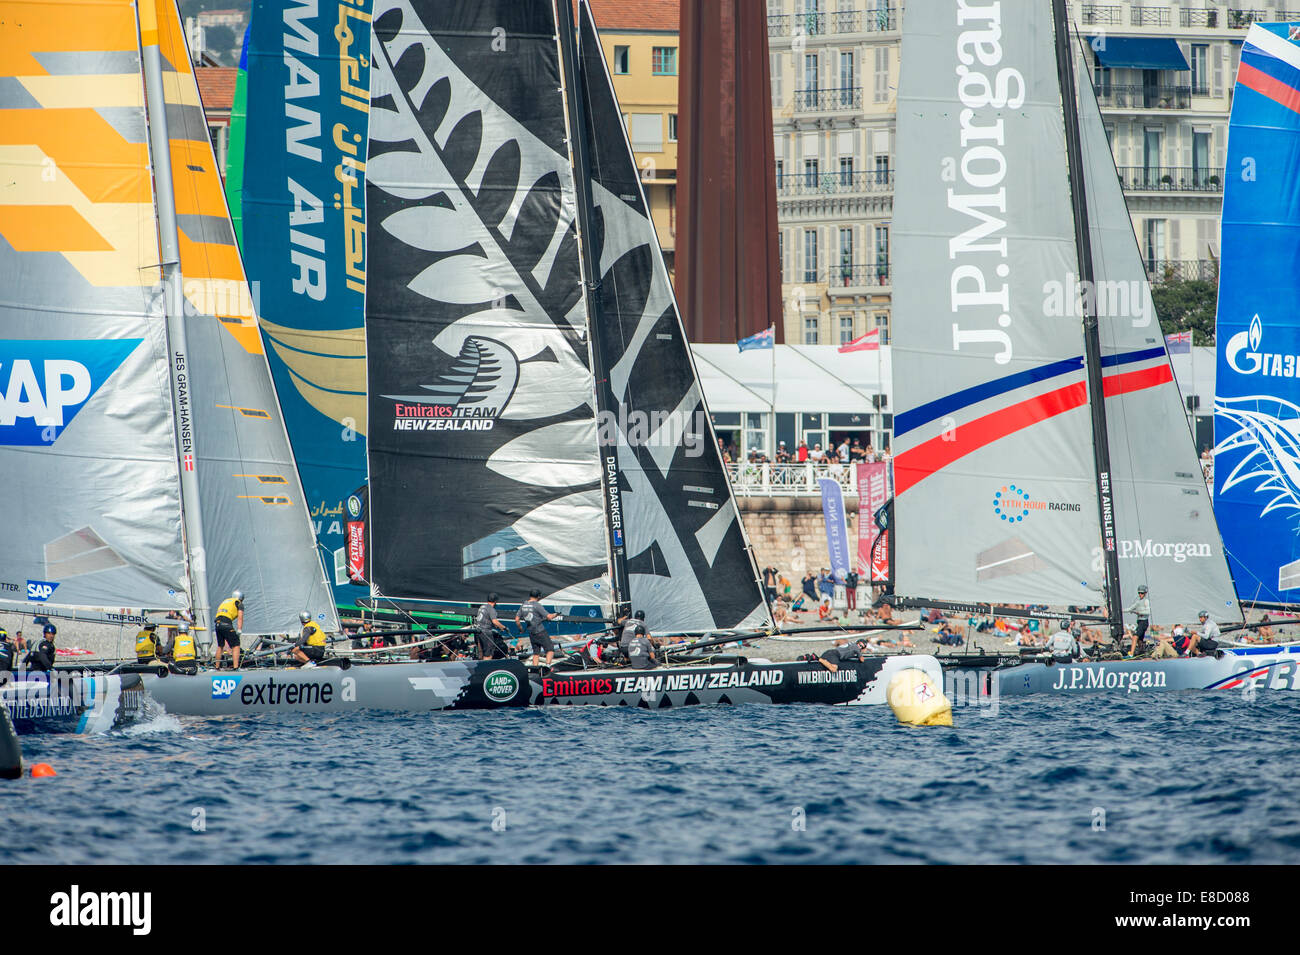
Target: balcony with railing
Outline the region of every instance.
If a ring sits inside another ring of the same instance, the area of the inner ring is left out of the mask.
[[[1183,280],[1195,280],[1211,282],[1218,282],[1218,263],[1214,260],[1178,260],[1146,259],[1144,262],[1149,281],[1153,286],[1167,282]]]
[[[1268,20],[1268,11],[1261,9],[1229,8],[1227,12],[1227,24],[1229,28],[1240,29],[1246,29],[1255,22],[1264,22]]]
[[[1169,6],[1139,5],[1130,6],[1130,23],[1135,26],[1144,26],[1167,27],[1171,26],[1171,15]]]
[[[790,197],[804,197],[822,195],[840,195],[862,193],[887,193],[893,190],[893,170],[887,171],[830,172],[817,175],[805,174],[784,175],[777,180],[777,196]]]
[[[802,35],[809,36],[836,34],[869,33],[899,30],[901,15],[898,7],[859,10],[840,10],[832,12],[808,12],[795,15],[780,14],[767,16],[767,30],[769,38],[779,38]]]
[[[887,262],[872,264],[846,264],[832,265],[827,271],[825,281],[831,294],[840,289],[859,290],[868,290],[885,288],[891,286],[890,270]]]
[[[1220,10],[1214,8],[1200,9],[1190,9],[1185,7],[1180,10],[1180,26],[1184,28],[1204,27],[1209,28],[1218,27],[1221,23]]]
[[[1093,87],[1102,108],[1128,109],[1140,109],[1183,110],[1191,108],[1192,89],[1190,85],[1157,85],[1139,84],[1133,85],[1104,84]]]
[[[794,109],[798,112],[827,112],[860,109],[862,105],[862,88],[835,88],[833,89],[811,89],[795,90],[793,99]]]
[[[1223,192],[1223,169],[1216,167],[1195,168],[1191,167],[1137,166],[1117,167],[1123,189],[1133,192],[1173,192],[1218,194]]]
[[[837,481],[845,495],[857,496],[856,469],[847,464],[815,464],[811,462],[782,464],[766,462],[762,463],[740,461],[729,465],[729,475],[735,492],[741,496],[780,497],[819,496],[821,492],[819,482],[823,477]]]
[[[1122,7],[1117,4],[1082,4],[1082,24],[1088,26],[1095,25],[1121,25],[1123,21],[1122,14]]]

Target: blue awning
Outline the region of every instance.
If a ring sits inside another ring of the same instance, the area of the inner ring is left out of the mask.
[[[1176,41],[1171,38],[1136,38],[1105,36],[1088,37],[1098,62],[1104,67],[1189,71],[1190,67]]]

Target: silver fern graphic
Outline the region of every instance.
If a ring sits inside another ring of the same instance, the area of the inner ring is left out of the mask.
[[[1230,399],[1220,398],[1215,403],[1216,415],[1237,425],[1237,429],[1214,448],[1216,467],[1230,455],[1240,454],[1241,458],[1220,483],[1220,491],[1227,491],[1239,485],[1253,485],[1253,492],[1271,497],[1260,514],[1266,515],[1275,510],[1300,510],[1300,407],[1282,399],[1270,396],[1250,396]],[[1263,410],[1267,406],[1276,407],[1276,414]]]
[[[448,371],[441,374],[436,384],[419,386],[424,393],[404,395],[383,395],[387,398],[404,402],[459,406],[474,406],[488,410],[494,417],[502,412],[512,397],[518,380],[518,362],[512,351],[501,342],[486,338],[473,336],[465,338],[459,354]]]

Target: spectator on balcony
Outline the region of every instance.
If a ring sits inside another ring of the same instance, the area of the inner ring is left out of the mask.
[[[816,443],[812,451],[809,452],[808,457],[815,464],[824,464],[826,460],[826,454],[821,447],[820,443]]]
[[[859,439],[854,438],[850,450],[850,460],[854,463],[859,463],[867,460],[867,452],[860,443]]]
[[[778,447],[776,454],[776,464],[786,464],[790,462],[791,457],[784,441],[780,441]]]
[[[808,461],[809,457],[809,451],[807,447],[806,442],[801,440],[797,449],[796,456],[797,463],[804,463]]]
[[[836,450],[838,460],[842,463],[848,463],[850,460],[850,449],[848,439],[844,438]]]

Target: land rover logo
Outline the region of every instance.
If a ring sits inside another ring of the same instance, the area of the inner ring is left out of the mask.
[[[347,500],[347,506],[349,513],[354,519],[359,517],[361,512],[361,502],[359,497],[355,494],[349,496]]]
[[[513,698],[518,693],[519,683],[516,677],[508,671],[498,670],[491,673],[484,679],[484,692],[487,697],[498,702],[504,702]]]

